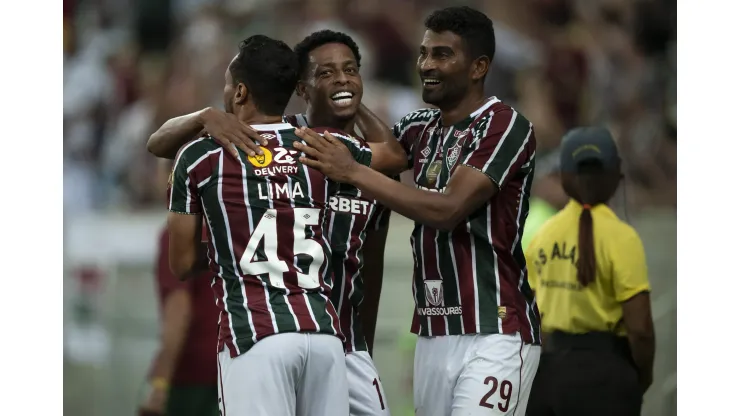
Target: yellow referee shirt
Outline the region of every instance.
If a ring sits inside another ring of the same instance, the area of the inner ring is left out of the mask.
[[[534,290],[541,315],[543,332],[561,331],[575,334],[593,331],[606,331],[626,335],[623,325],[621,303],[641,292],[650,290],[642,240],[631,226],[621,221],[609,207],[603,204],[592,208],[597,275],[594,282],[583,288],[577,280],[578,238],[578,227],[582,206],[573,200],[564,209],[548,220],[538,231],[527,248],[526,253],[530,284]]]

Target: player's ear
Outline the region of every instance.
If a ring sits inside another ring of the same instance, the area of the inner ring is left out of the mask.
[[[234,98],[234,104],[241,105],[243,105],[247,100],[249,92],[247,86],[243,83],[239,83],[236,87],[236,92]]]
[[[297,96],[307,101],[308,99],[306,85],[302,80],[301,81],[300,79],[296,85],[295,93],[296,91]]]
[[[485,56],[481,56],[473,60],[471,67],[471,76],[473,80],[477,81],[481,79],[485,76],[488,71],[490,64],[490,60]]]

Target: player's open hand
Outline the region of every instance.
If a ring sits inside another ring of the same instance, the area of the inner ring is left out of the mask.
[[[295,142],[293,147],[306,154],[299,159],[301,163],[318,170],[331,179],[337,182],[349,182],[352,174],[358,165],[354,158],[345,144],[340,141],[329,132],[324,132],[322,135],[308,128],[303,127],[296,130],[296,135],[300,137],[306,144]]]
[[[267,145],[267,140],[261,136],[247,124],[240,121],[235,115],[213,108],[209,108],[203,114],[203,123],[205,131],[209,134],[225,148],[233,156],[238,158],[237,147],[250,156],[257,154],[263,154],[258,145]]]

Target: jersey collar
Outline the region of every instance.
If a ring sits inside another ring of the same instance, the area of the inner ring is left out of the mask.
[[[271,130],[278,130],[295,129],[294,126],[288,123],[275,123],[271,124],[255,124],[250,126],[254,129],[258,131]]]

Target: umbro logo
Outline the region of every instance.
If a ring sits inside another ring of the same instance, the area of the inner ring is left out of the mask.
[[[430,153],[431,155],[431,149],[429,147],[425,147],[422,151],[421,149],[421,153],[425,158],[429,156]]]
[[[276,138],[277,136],[273,134],[268,133],[265,133],[261,134],[261,136],[268,140]]]

